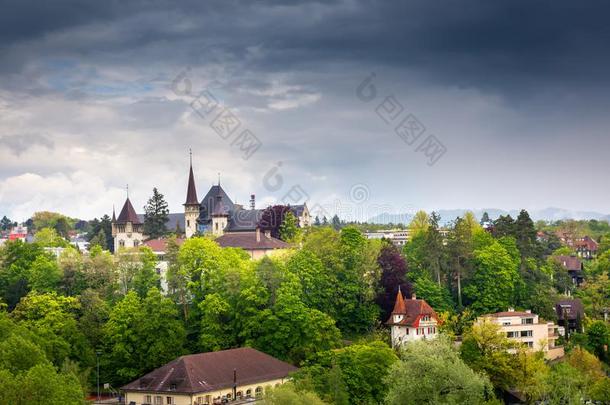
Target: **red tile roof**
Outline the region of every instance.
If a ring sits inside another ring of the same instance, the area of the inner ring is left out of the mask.
[[[131,222],[134,224],[141,224],[137,214],[130,201],[129,198],[127,198],[116,222],[121,223]]]
[[[151,239],[144,242],[142,243],[145,245],[149,247],[154,251],[152,252],[166,252],[167,248],[167,243],[168,239],[166,238],[160,238],[158,239]],[[186,239],[180,238],[176,238],[176,242],[179,246],[183,244],[185,240]]]
[[[389,319],[386,323],[390,325],[400,325],[414,327],[419,327],[419,322],[423,316],[427,315],[439,322],[441,322],[435,312],[425,300],[418,299],[414,296],[410,299],[404,299],[401,292],[399,290],[394,308],[394,309]],[[398,322],[394,323],[394,315],[403,315],[403,319]]]
[[[583,248],[592,251],[597,251],[598,249],[598,243],[594,240],[588,236],[586,236],[581,240],[579,240],[574,243],[576,247]]]
[[[233,386],[234,370],[236,374],[236,381],[238,385],[261,383],[277,379],[286,378],[292,372],[298,370],[296,367],[252,348],[239,348],[227,350],[182,356],[122,387],[124,391],[166,392],[183,393],[200,393],[213,391]]]
[[[214,240],[222,247],[236,247],[248,250],[265,250],[289,248],[290,244],[270,236],[265,236],[263,232],[260,232],[259,242],[257,240],[256,231],[254,232],[240,232],[226,233]]]

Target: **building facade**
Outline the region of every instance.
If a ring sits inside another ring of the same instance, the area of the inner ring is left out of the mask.
[[[114,239],[114,252],[118,252],[120,248],[133,248],[141,245],[144,240],[143,228],[143,224],[136,213],[128,196],[117,219],[113,209],[112,224],[112,235]]]
[[[479,318],[477,322],[483,322],[487,321],[495,323],[499,325],[502,333],[506,334],[507,338],[525,347],[535,351],[543,351],[546,359],[552,359],[564,356],[563,347],[554,345],[559,336],[558,330],[558,326],[552,322],[548,322],[541,320],[537,314],[533,314],[530,310],[522,311],[516,311],[510,307],[508,311],[485,315]]]
[[[165,365],[122,387],[127,405],[202,405],[221,404],[233,401],[261,399],[266,389],[280,385],[290,380],[290,374],[298,369],[291,365],[252,348],[240,348],[221,351],[182,356]]]
[[[425,300],[417,299],[414,293],[410,299],[404,299],[402,293],[399,288],[396,299],[394,308],[387,322],[391,329],[391,336],[392,346],[396,347],[410,341],[435,338],[438,333],[437,329],[440,323],[438,316]]]

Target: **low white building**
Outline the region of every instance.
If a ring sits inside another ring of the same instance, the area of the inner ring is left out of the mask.
[[[434,310],[429,306],[425,300],[417,299],[414,293],[411,299],[406,299],[405,300],[399,288],[394,308],[389,319],[386,323],[391,327],[391,334],[392,346],[395,347],[409,341],[413,341],[423,339],[435,338],[438,333],[437,328],[440,322],[438,317]]]
[[[560,346],[555,346],[555,341],[559,337],[558,326],[552,322],[548,322],[541,320],[537,314],[533,314],[531,310],[521,311],[516,311],[511,307],[506,311],[485,315],[479,318],[478,322],[490,321],[500,325],[502,333],[505,333],[508,338],[517,342],[535,351],[544,351],[546,359],[552,359],[564,356],[564,349]]]

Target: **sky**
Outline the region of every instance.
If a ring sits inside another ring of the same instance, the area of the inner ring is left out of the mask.
[[[488,1],[267,1],[57,1],[0,0],[0,183],[0,214],[22,222],[36,211],[49,210],[88,220],[122,208],[128,183],[130,198],[139,213],[155,187],[164,194],[172,212],[181,212],[186,193],[190,148],[200,199],[217,179],[235,202],[247,205],[250,194],[255,194],[258,208],[274,203],[306,203],[316,213],[338,214],[345,218],[362,220],[383,212],[401,213],[419,210],[466,208],[535,209],[551,207],[609,213],[610,88],[610,26],[607,22],[610,6],[607,2],[529,1],[492,2]]]

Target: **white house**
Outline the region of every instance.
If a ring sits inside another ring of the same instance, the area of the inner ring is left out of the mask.
[[[405,300],[399,288],[394,308],[387,323],[391,328],[392,347],[395,347],[405,342],[426,339],[435,338],[438,333],[437,328],[440,322],[438,317],[434,310],[429,306],[425,300],[417,299],[414,293],[411,299],[406,299]]]
[[[564,349],[560,346],[555,346],[555,341],[559,337],[558,326],[552,322],[548,322],[541,320],[537,314],[533,314],[531,310],[521,311],[516,311],[511,307],[506,311],[485,315],[479,318],[477,322],[490,321],[500,325],[502,333],[505,333],[508,338],[536,351],[544,351],[546,359],[552,359],[564,356]]]

